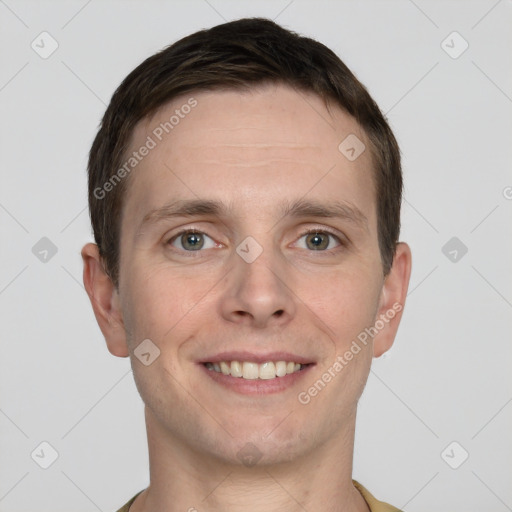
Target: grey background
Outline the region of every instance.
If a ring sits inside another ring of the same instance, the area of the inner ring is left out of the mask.
[[[413,247],[413,273],[404,317],[393,351],[375,362],[360,407],[356,438],[354,476],[379,498],[411,512],[500,512],[512,509],[511,467],[512,385],[510,376],[512,307],[512,175],[510,169],[512,146],[512,68],[510,64],[512,4],[509,0],[440,2],[423,0],[319,2],[293,1],[80,1],[30,2],[0,0],[0,35],[1,177],[0,200],[1,245],[0,310],[2,314],[0,372],[0,512],[79,512],[114,511],[148,482],[148,466],[142,404],[134,386],[128,360],[115,358],[108,353],[82,285],[80,247],[91,238],[86,205],[86,156],[100,119],[114,89],[131,69],[146,57],[190,32],[243,16],[266,16],[330,46],[360,78],[386,113],[401,145],[406,183],[402,238]],[[49,50],[51,40],[40,41],[43,30],[58,42],[58,49],[45,60],[31,48],[32,41]],[[51,462],[51,448],[38,446],[46,440],[59,455],[47,470],[38,465]],[[455,59],[464,44],[455,31],[470,45],[467,50]],[[452,237],[457,237],[456,246],[441,250]],[[455,470],[447,464],[459,465],[466,450],[470,457]],[[57,251],[53,254],[42,237],[49,238]],[[469,250],[461,258],[460,242]]]

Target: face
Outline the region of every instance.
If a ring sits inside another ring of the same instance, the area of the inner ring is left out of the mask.
[[[351,162],[337,147],[351,133],[369,146],[358,124],[338,108],[327,109],[320,97],[273,85],[248,91],[199,92],[176,100],[137,126],[131,143],[134,151],[152,138],[156,144],[131,173],[121,224],[119,301],[136,383],[147,408],[147,426],[193,450],[230,462],[239,462],[247,449],[269,463],[293,459],[338,439],[354,420],[357,401],[366,381],[372,357],[372,343],[359,344],[359,351],[339,369],[334,363],[349,350],[362,331],[373,325],[384,305],[382,265],[378,246],[376,204],[369,149]],[[149,360],[161,351],[150,365],[143,364],[133,354],[142,341],[151,339]],[[154,129],[169,120],[178,108],[180,120],[166,134]]]

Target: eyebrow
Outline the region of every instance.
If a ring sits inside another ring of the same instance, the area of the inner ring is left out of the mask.
[[[351,222],[357,227],[368,230],[368,220],[361,210],[351,203],[344,201],[331,201],[323,203],[316,200],[307,200],[303,198],[296,201],[283,204],[279,211],[279,222],[285,217],[298,218],[312,217],[321,218],[336,218]],[[190,199],[173,201],[158,208],[153,209],[144,216],[140,224],[139,231],[148,224],[155,224],[167,219],[178,217],[213,216],[221,218],[227,215],[232,208],[219,201],[202,199]]]

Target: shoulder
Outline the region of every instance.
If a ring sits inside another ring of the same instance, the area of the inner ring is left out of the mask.
[[[142,491],[141,491],[138,493],[129,500],[125,505],[120,508],[117,512],[129,512],[130,507],[133,503],[137,497]]]
[[[367,503],[369,507],[371,512],[402,512],[398,508],[378,500],[364,487],[359,483],[353,479],[353,484],[363,497]]]

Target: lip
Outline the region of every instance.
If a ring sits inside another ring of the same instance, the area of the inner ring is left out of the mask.
[[[215,363],[219,363],[223,361],[231,361],[252,362],[262,364],[266,362],[289,361],[306,365],[311,365],[315,363],[315,361],[309,358],[288,352],[272,352],[260,353],[244,351],[226,351],[211,356],[205,357],[197,362],[203,365],[208,362]]]
[[[206,375],[216,383],[231,391],[241,394],[250,395],[259,395],[274,394],[286,391],[294,386],[306,376],[315,365],[315,362],[310,359],[287,352],[268,352],[264,354],[244,351],[231,351],[216,354],[205,358],[198,362],[198,365]],[[252,362],[260,364],[270,361],[291,361],[306,365],[302,370],[284,376],[271,379],[246,379],[223,374],[207,368],[204,363],[219,363],[222,361],[235,361]]]

